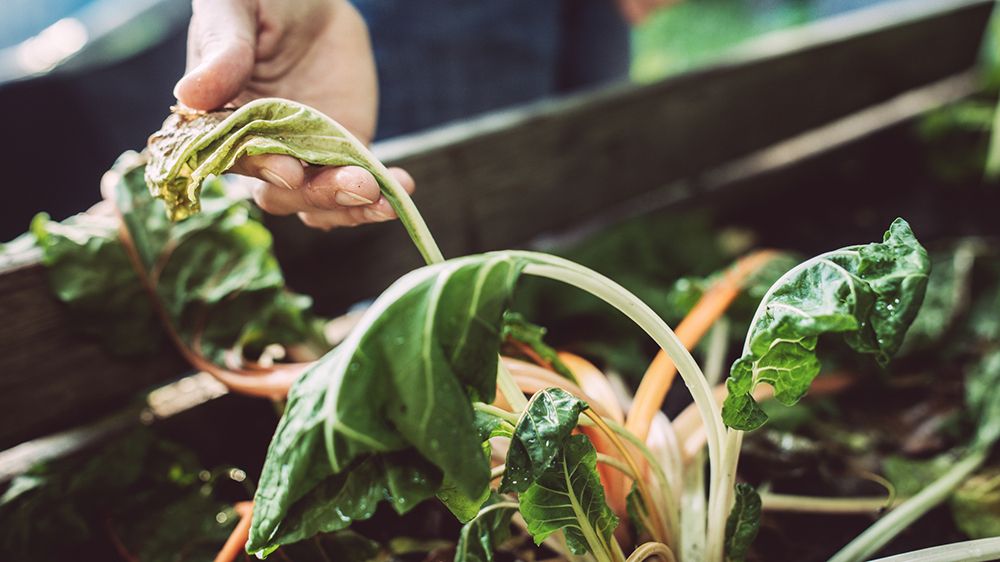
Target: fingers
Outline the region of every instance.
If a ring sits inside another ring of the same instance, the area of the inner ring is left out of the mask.
[[[332,167],[304,167],[297,159],[280,155],[263,155],[245,158],[231,171],[263,180],[253,188],[253,196],[258,205],[266,212],[277,215],[298,214],[302,221],[309,226],[326,230],[337,227],[346,227],[395,219],[396,215],[387,199],[382,196],[377,181],[368,171],[356,166]],[[399,168],[390,168],[390,173],[409,194],[415,190],[415,183],[407,172]]]
[[[195,109],[206,110],[217,109],[233,99],[242,91],[252,75],[255,58],[256,37],[257,33],[255,3],[245,0],[193,0],[194,13],[189,33],[188,72],[175,86],[174,94],[181,103]]]

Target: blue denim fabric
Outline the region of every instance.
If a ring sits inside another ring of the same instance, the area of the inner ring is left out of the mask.
[[[629,31],[612,0],[353,0],[369,25],[378,71],[381,92],[377,138],[389,137],[468,117],[486,111],[625,78],[629,63]]]

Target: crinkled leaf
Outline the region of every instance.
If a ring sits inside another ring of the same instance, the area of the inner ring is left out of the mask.
[[[564,443],[578,423],[579,416],[589,405],[560,388],[548,388],[534,394],[522,414],[513,434],[506,459],[506,467],[500,488],[501,492],[523,492],[549,468],[562,450]]]
[[[169,115],[160,130],[149,138],[150,165],[146,171],[146,180],[153,195],[164,200],[172,220],[181,220],[201,210],[200,193],[202,183],[211,176],[224,173],[241,157],[262,154],[286,154],[312,164],[337,166],[352,165],[368,167],[366,151],[343,127],[312,109],[288,100],[272,99],[257,99],[235,110],[200,113],[181,110]]]
[[[503,335],[504,342],[511,339],[528,346],[537,356],[551,365],[552,369],[566,378],[575,382],[575,376],[560,358],[556,350],[544,342],[544,338],[547,331],[544,327],[531,323],[520,313],[508,311],[504,316]]]
[[[733,562],[741,562],[746,559],[747,553],[759,530],[761,513],[761,499],[753,487],[744,483],[738,483],[735,488],[735,502],[726,523],[726,533],[725,550],[727,560]]]
[[[618,519],[606,504],[603,488],[596,470],[596,453],[588,438],[583,435],[575,435],[566,440],[555,460],[541,477],[519,496],[520,511],[535,542],[539,544],[552,534],[560,530],[564,532],[569,549],[575,554],[584,554],[588,552],[602,552],[610,557],[612,534],[618,523]]]
[[[472,520],[463,526],[456,549],[454,562],[493,562],[495,549],[510,537],[511,518],[516,511],[516,507],[499,505],[506,500],[498,494],[494,492],[488,499],[480,513]]]
[[[786,405],[794,404],[803,396],[820,369],[815,350],[818,336],[828,333],[843,333],[847,343],[856,351],[875,355],[880,362],[885,362],[899,348],[907,328],[917,313],[925,291],[930,265],[926,252],[916,239],[905,220],[897,219],[886,234],[883,242],[845,248],[816,257],[801,264],[781,278],[772,288],[747,336],[747,353],[734,363],[727,384],[729,394],[723,406],[723,419],[728,426],[742,430],[756,429],[766,421],[766,415],[750,395],[758,383],[769,383],[775,388],[775,399]]]
[[[359,497],[389,499],[400,512],[419,500],[437,493],[443,479],[468,498],[478,498],[488,486],[490,470],[475,423],[471,400],[490,402],[494,399],[502,317],[522,266],[516,259],[499,254],[462,258],[421,268],[396,281],[369,309],[346,341],[304,374],[290,392],[288,406],[270,446],[260,482],[248,551],[265,553],[280,545],[285,537],[302,535],[286,519],[292,510],[328,515],[331,521],[317,521],[312,528],[328,530],[344,523],[336,506]],[[355,473],[353,466],[370,458],[377,458],[386,468],[419,474],[404,495],[377,480],[332,503],[317,500],[315,488],[343,473]],[[409,452],[409,461],[388,457],[392,452]],[[367,512],[356,512],[347,518],[363,518]]]
[[[72,326],[82,332],[100,338],[109,349],[121,355],[131,355],[154,352],[160,346],[163,334],[147,296],[118,236],[118,221],[115,217],[86,214],[76,215],[60,223],[52,220],[44,213],[36,216],[32,222],[31,231],[43,251],[42,260],[46,268],[50,286],[56,297],[65,304],[73,319]]]
[[[145,275],[179,335],[190,344],[197,335],[205,354],[219,362],[225,350],[253,348],[256,352],[270,344],[314,343],[324,346],[315,318],[309,313],[310,298],[287,292],[280,267],[274,256],[271,237],[249,202],[226,195],[220,182],[210,182],[205,186],[203,214],[178,224],[166,219],[163,203],[151,198],[143,180],[144,164],[140,156],[127,152],[105,177]],[[120,353],[154,352],[163,340],[163,328],[150,303],[150,298],[119,237],[119,218],[83,213],[58,224],[41,214],[33,222],[32,231],[42,249],[52,288],[78,320],[73,324],[102,338],[109,348]]]
[[[270,542],[275,546],[295,543],[319,534],[342,530],[354,521],[371,518],[381,501],[391,501],[396,512],[405,513],[421,502],[432,497],[436,488],[440,485],[440,471],[410,449],[398,452],[365,456],[343,472],[329,476],[311,488],[307,497],[293,504],[277,526]],[[265,523],[255,519],[254,525]]]

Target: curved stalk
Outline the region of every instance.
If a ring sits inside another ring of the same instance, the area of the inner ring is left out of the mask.
[[[658,558],[663,562],[676,562],[676,558],[670,548],[661,543],[653,542],[647,542],[638,547],[628,558],[626,562],[643,562],[653,558]]]
[[[706,552],[709,560],[722,560],[724,555],[725,525],[732,505],[735,481],[743,435],[743,431],[729,428],[726,432],[724,439],[724,446],[720,458],[720,470],[714,473],[711,485],[717,492],[714,496],[710,493],[708,523],[708,538]],[[841,250],[825,253],[818,257],[801,263],[789,270],[770,286],[762,298],[750,323],[742,352],[744,356],[750,353],[750,341],[756,326],[766,311],[768,303],[776,290],[805,269],[811,266],[815,259],[820,259],[842,251]]]
[[[989,538],[967,541],[934,547],[878,559],[871,562],[985,562],[1000,559],[1000,537],[993,537]]]
[[[762,509],[770,511],[834,514],[856,514],[877,513],[898,506],[902,501],[898,499],[892,500],[885,497],[818,497],[765,493],[761,493]]]
[[[610,466],[614,468],[632,479],[636,479],[637,477],[628,464],[613,456],[602,453],[597,453],[597,462]]]
[[[988,456],[988,448],[978,448],[968,454],[950,468],[947,472],[917,494],[902,503],[855,538],[831,558],[829,562],[853,562],[867,559],[928,511],[942,502],[970,475],[981,466]]]
[[[480,402],[473,402],[473,408],[476,410],[481,411],[502,419],[515,427],[520,419],[518,415],[498,407]]]

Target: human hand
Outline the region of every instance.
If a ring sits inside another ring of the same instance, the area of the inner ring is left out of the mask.
[[[674,4],[679,2],[679,0],[616,0],[620,11],[625,18],[630,24],[635,25],[639,24],[646,20],[651,14],[657,10]]]
[[[240,105],[259,97],[282,97],[305,103],[334,118],[366,144],[374,135],[378,90],[373,57],[365,22],[348,0],[193,0],[193,15],[189,29],[187,72],[175,87],[174,94],[183,105],[200,110],[213,110],[228,104]],[[282,155],[260,155],[243,158],[229,171],[257,179],[251,189],[255,200],[265,211],[280,215],[296,213],[306,225],[324,229],[390,220],[396,216],[371,173],[359,167],[309,167],[293,157]],[[414,181],[405,171],[396,168],[389,170],[409,193],[414,189]]]

